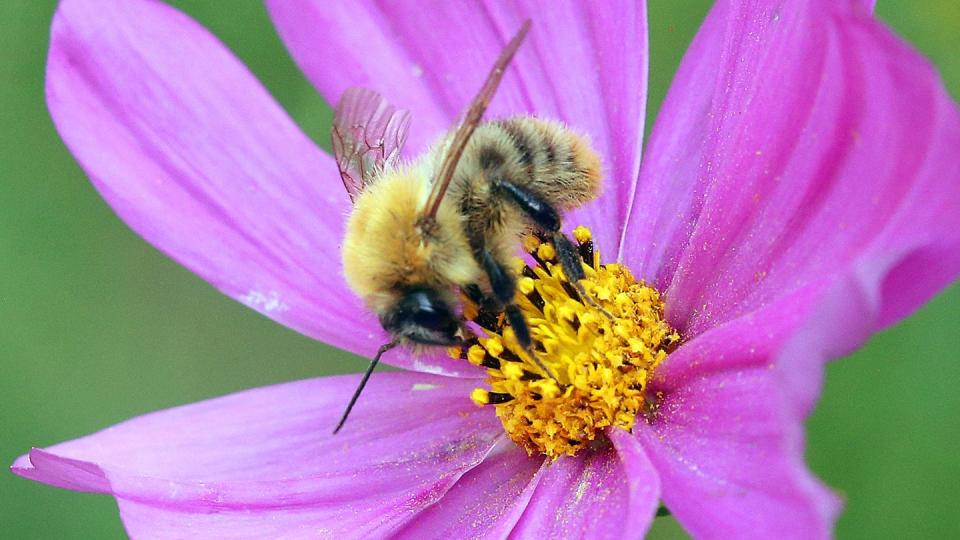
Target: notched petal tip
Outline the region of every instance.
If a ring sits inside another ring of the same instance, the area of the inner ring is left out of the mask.
[[[68,490],[98,493],[110,493],[111,489],[105,473],[95,464],[85,461],[64,457],[40,448],[32,448],[30,452],[17,458],[10,470],[18,476]]]
[[[23,476],[24,473],[34,468],[30,460],[29,453],[17,457],[10,467],[11,472],[18,475]],[[31,447],[31,451],[37,449]]]

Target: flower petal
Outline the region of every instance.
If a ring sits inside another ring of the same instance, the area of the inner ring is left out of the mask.
[[[490,117],[524,112],[557,118],[588,134],[605,161],[608,173],[601,201],[569,216],[567,224],[589,224],[601,245],[616,253],[639,166],[647,83],[647,42],[645,2],[589,3],[527,1],[517,3],[485,2],[479,6],[445,2],[406,2],[333,4],[316,0],[268,0],[267,5],[280,34],[297,62],[328,101],[335,102],[347,87],[357,85],[376,89],[398,106],[412,110],[413,120],[408,146],[417,153],[449,128],[472,99],[504,44],[527,17],[533,20],[532,30],[491,104]]]
[[[229,295],[280,322],[317,339],[368,356],[387,340],[374,317],[367,313],[346,286],[340,272],[339,244],[349,203],[332,159],[312,144],[239,61],[219,41],[185,15],[159,2],[104,2],[89,0],[66,0],[60,3],[53,22],[46,83],[47,101],[58,131],[102,195],[128,225],[157,247]],[[434,368],[452,373],[476,372],[464,363],[456,364],[442,358]],[[388,355],[385,361],[413,369],[415,361],[407,355]]]
[[[536,485],[535,476],[543,462],[542,458],[530,457],[513,442],[504,438],[483,462],[464,474],[452,488],[437,502],[411,520],[403,530],[395,534],[397,538],[425,539],[430,538],[494,538],[507,536],[526,507]]]
[[[637,440],[622,430],[612,428],[608,433],[613,445],[590,451],[576,457],[564,456],[553,462],[546,461],[541,468],[536,488],[520,521],[512,533],[516,538],[641,538],[652,523],[659,499],[660,484],[657,474]]]
[[[708,17],[684,61],[652,135],[638,190],[637,202],[631,215],[625,259],[643,276],[667,291],[669,319],[690,337],[820,279],[856,275],[876,304],[874,330],[905,316],[960,273],[960,173],[960,115],[931,66],[870,15],[865,2],[719,2]]]
[[[356,375],[317,379],[263,388],[139,417],[90,436],[31,453],[17,460],[12,471],[24,477],[70,489],[108,493],[116,496],[131,536],[252,537],[327,533],[333,536],[387,535],[442,497],[464,472],[479,464],[502,436],[501,424],[488,409],[477,408],[468,398],[473,381],[405,372],[379,374],[373,377],[344,430],[335,436],[330,433],[358,381]]]
[[[815,321],[809,317],[816,299],[802,295],[787,296],[767,309],[707,331],[680,347],[658,369],[649,390],[662,397],[652,423],[641,423],[633,428],[661,477],[664,503],[690,534],[697,538],[828,538],[840,507],[838,499],[812,476],[803,463],[803,420],[820,388],[823,362],[817,342],[800,342],[806,331],[801,329]],[[794,342],[807,347],[802,355],[783,354]],[[808,385],[802,392],[796,385]]]

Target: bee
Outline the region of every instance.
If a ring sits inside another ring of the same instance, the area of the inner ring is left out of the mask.
[[[457,309],[461,293],[488,310],[503,314],[521,346],[530,351],[530,330],[514,300],[518,281],[511,264],[523,235],[535,234],[552,239],[565,273],[575,283],[585,276],[575,246],[561,231],[562,214],[598,197],[601,174],[600,159],[585,138],[558,122],[524,115],[482,122],[482,117],[502,77],[530,28],[529,19],[503,50],[460,124],[419,158],[403,164],[399,157],[410,123],[410,114],[393,106],[375,92],[360,88],[347,89],[336,106],[332,135],[334,153],[345,187],[353,203],[342,248],[343,272],[349,286],[377,316],[392,339],[376,353],[334,432],[339,431],[382,354],[398,345],[415,348],[456,345],[471,333]]]

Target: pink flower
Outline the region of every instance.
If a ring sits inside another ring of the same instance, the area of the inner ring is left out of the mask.
[[[552,462],[528,455],[510,441],[490,407],[478,408],[468,398],[484,373],[465,361],[394,353],[384,360],[412,371],[375,374],[343,433],[329,434],[358,379],[355,375],[294,382],[146,415],[83,438],[31,452],[12,465],[16,474],[53,485],[115,496],[127,531],[137,537],[548,536],[637,537],[649,527],[660,499],[695,537],[828,537],[840,503],[804,466],[802,423],[819,393],[824,362],[853,350],[871,333],[900,320],[955,277],[960,267],[960,117],[931,66],[871,16],[867,1],[719,1],[686,55],[641,160],[647,57],[644,5],[508,5],[491,1],[478,10],[448,3],[369,6],[303,0],[277,0],[267,5],[292,54],[326,99],[333,101],[350,85],[371,87],[414,114],[407,154],[413,156],[454,122],[508,36],[529,16],[533,27],[487,116],[526,111],[561,120],[589,134],[608,166],[603,198],[566,220],[591,226],[598,245],[665,293],[668,319],[686,340],[655,372],[651,388],[661,395],[658,413],[628,431],[608,429],[609,444]],[[339,245],[349,204],[332,159],[304,136],[243,66],[207,31],[165,4],[143,1],[63,0],[54,19],[47,72],[47,100],[58,131],[107,201],[143,237],[235,299],[311,337],[368,357],[386,340],[377,322],[346,287],[339,271]]]

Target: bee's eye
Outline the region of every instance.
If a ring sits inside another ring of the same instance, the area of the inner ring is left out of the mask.
[[[414,289],[407,292],[398,303],[395,309],[386,316],[382,321],[384,328],[392,333],[419,343],[430,344],[451,344],[457,341],[456,335],[459,328],[457,320],[452,311],[438,293],[429,289]]]
[[[415,310],[412,314],[412,319],[415,324],[434,330],[440,330],[442,326],[448,323],[450,318],[449,313],[438,311],[431,305],[418,306],[420,309]]]

